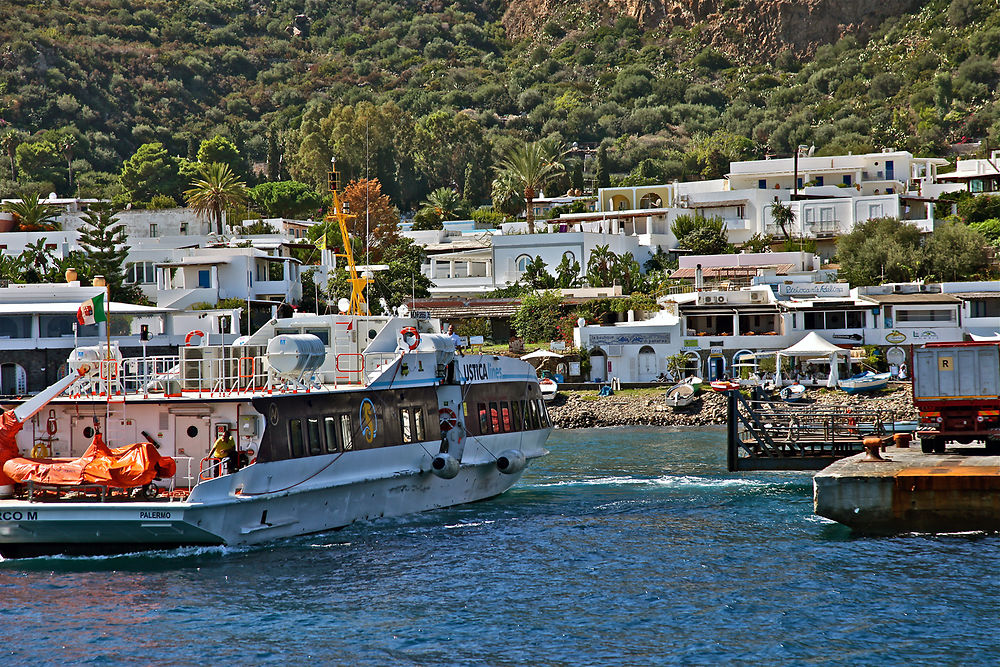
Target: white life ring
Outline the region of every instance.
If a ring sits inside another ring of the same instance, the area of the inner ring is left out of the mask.
[[[415,327],[410,326],[404,328],[400,331],[398,339],[399,347],[411,351],[416,350],[420,343],[420,335]],[[412,342],[408,342],[408,337],[412,337]]]
[[[198,336],[199,338],[199,342],[197,346],[205,346],[207,340],[207,336],[203,331],[199,330],[191,330],[186,336],[184,342],[184,346],[193,346],[191,341],[193,337]]]
[[[442,433],[449,431],[458,425],[458,418],[455,412],[449,408],[441,408],[439,411],[439,416],[440,426]]]

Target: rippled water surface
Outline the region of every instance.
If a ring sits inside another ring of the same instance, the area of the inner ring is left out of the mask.
[[[277,664],[612,665],[753,663],[886,664],[997,664],[1000,626],[1000,536],[989,535],[854,538],[844,528],[811,515],[811,477],[805,473],[726,474],[722,431],[604,429],[555,432],[548,442],[552,455],[534,465],[515,489],[496,499],[454,509],[357,525],[326,535],[305,537],[250,549],[194,549],[100,558],[47,558],[0,563],[0,617],[5,629],[0,658],[5,664]]]

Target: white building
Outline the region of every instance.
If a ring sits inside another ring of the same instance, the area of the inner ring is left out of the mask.
[[[155,264],[157,287],[157,306],[182,309],[201,303],[215,304],[222,299],[237,299],[253,301],[297,302],[302,296],[300,277],[300,262],[294,258],[269,254],[259,248],[227,247],[193,248],[182,251],[188,254],[176,261]]]
[[[81,327],[77,321],[77,312],[82,303],[106,291],[99,287],[84,287],[76,280],[68,283],[21,284],[0,288],[0,395],[16,395],[39,391],[58,379],[71,350],[78,346],[106,345],[108,325],[113,340],[121,347],[142,351],[140,333],[145,326],[150,336],[147,344],[150,354],[164,354],[184,344],[189,331],[201,331],[215,342],[231,343],[238,335],[240,309],[207,310],[188,313],[171,309],[113,302],[106,306],[109,321]]]

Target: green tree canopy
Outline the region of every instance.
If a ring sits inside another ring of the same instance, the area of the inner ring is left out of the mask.
[[[128,202],[146,202],[156,195],[176,196],[182,187],[179,171],[178,159],[170,155],[162,143],[155,142],[141,145],[133,155],[124,162],[119,178],[123,193]]]
[[[249,201],[255,210],[265,213],[268,217],[277,217],[301,219],[318,215],[320,209],[323,205],[323,199],[312,187],[307,184],[296,181],[279,181],[262,183],[250,188],[247,193]]]
[[[966,223],[976,223],[991,219],[1000,218],[1000,196],[983,194],[975,196],[963,198],[958,201],[958,214],[962,221]]]
[[[890,217],[871,219],[857,224],[851,232],[840,237],[837,244],[837,254],[840,265],[838,276],[845,279],[853,286],[877,285],[886,282],[903,282],[912,280],[917,276],[921,255],[921,231],[915,226]]]
[[[215,136],[202,142],[197,153],[197,161],[202,164],[219,163],[226,164],[235,175],[246,178],[247,168],[246,162],[233,142],[229,139],[220,135]]]
[[[521,304],[512,319],[512,324],[516,334],[527,342],[539,342],[555,340],[558,335],[558,323],[562,313],[562,307],[561,298],[556,291],[530,292],[522,297]]]
[[[986,269],[989,263],[987,252],[988,241],[982,233],[959,222],[953,222],[937,227],[927,240],[923,249],[922,273],[927,277],[936,280],[950,281],[967,280]]]
[[[63,162],[60,150],[52,141],[45,140],[20,143],[16,148],[16,161],[23,180],[40,181],[51,183],[58,189],[66,187],[66,178],[63,172]]]

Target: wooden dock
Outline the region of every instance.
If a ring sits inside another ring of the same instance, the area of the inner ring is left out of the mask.
[[[736,390],[728,392],[727,446],[727,466],[730,471],[775,470],[820,470],[839,460],[863,451],[863,439],[870,435],[890,436],[895,433],[895,414],[891,411],[872,409],[854,409],[836,406],[797,405],[763,399],[748,399]]]

